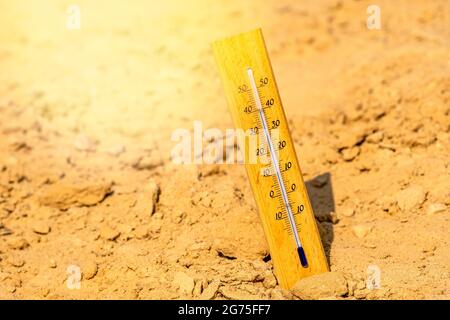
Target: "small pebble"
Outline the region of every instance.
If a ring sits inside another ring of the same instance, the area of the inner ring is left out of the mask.
[[[120,235],[120,232],[108,226],[103,226],[100,231],[100,234],[102,238],[107,240],[112,241],[116,240]]]
[[[52,258],[49,262],[49,267],[53,269],[57,267],[57,264],[55,260],[53,259]]]
[[[355,210],[351,207],[343,207],[339,212],[340,214],[346,217],[350,217],[354,216],[355,212]]]
[[[331,212],[330,215],[330,221],[332,224],[336,224],[340,221],[339,220],[338,216],[336,212]]]
[[[138,239],[144,239],[149,237],[149,228],[147,226],[143,225],[139,226],[135,229],[134,234]]]
[[[359,155],[360,151],[359,147],[354,147],[350,148],[342,150],[342,156],[345,161],[351,161],[353,160]]]
[[[365,237],[371,232],[372,228],[371,226],[363,225],[357,225],[353,227],[353,231],[355,235],[359,238],[363,238]]]
[[[9,264],[15,267],[19,268],[24,266],[25,265],[25,261],[23,259],[16,257],[10,257],[8,260]]]
[[[43,235],[48,234],[51,230],[50,226],[44,221],[38,221],[34,223],[32,228],[35,233]]]
[[[93,261],[88,261],[82,266],[82,270],[83,278],[87,280],[94,278],[98,271],[98,264]]]

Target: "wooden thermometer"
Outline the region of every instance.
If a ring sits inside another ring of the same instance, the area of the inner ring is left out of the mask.
[[[284,288],[291,289],[299,279],[312,275],[328,271],[328,266],[317,227],[292,140],[261,30],[259,29],[213,43],[214,54],[219,68],[232,117],[236,127],[245,130],[248,134],[257,136],[259,142],[255,147],[248,143],[239,147],[246,153],[245,165],[262,222],[278,282]],[[257,161],[249,161],[250,155],[254,156]]]

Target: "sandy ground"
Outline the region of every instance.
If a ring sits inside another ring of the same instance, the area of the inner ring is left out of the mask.
[[[382,30],[366,29],[366,1],[154,1],[0,1],[0,236],[0,298],[92,299],[115,298],[148,299],[201,298],[206,299],[262,299],[334,298],[345,299],[450,299],[450,165],[450,3],[446,1],[375,1],[381,8]],[[170,162],[171,134],[175,128],[192,129],[194,120],[201,120],[205,128],[216,127],[223,129],[233,127],[210,46],[211,41],[258,27],[263,29],[287,115],[333,273],[303,281],[292,293],[278,287],[244,167],[237,165],[176,165]],[[81,30],[66,29],[67,6],[75,2],[81,8]],[[367,270],[379,270],[380,290],[366,288]]]

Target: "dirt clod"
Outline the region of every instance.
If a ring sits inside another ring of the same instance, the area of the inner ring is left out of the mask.
[[[343,274],[339,272],[328,272],[321,274],[317,275],[300,280],[294,287],[292,290],[293,294],[301,299],[321,299],[335,297],[340,297],[345,296],[348,292],[347,282]]]
[[[195,284],[194,279],[183,272],[176,272],[173,279],[173,285],[178,288],[180,293],[188,296],[192,295],[194,288]]]
[[[100,202],[110,193],[111,187],[111,183],[85,184],[65,184],[62,183],[58,184],[54,184],[48,187],[44,188],[39,199],[41,204],[44,205],[57,208],[62,210],[66,210],[74,206],[91,206]]]
[[[108,226],[103,226],[100,231],[100,234],[102,238],[106,240],[113,241],[117,239],[120,235],[121,233],[117,230]]]
[[[401,210],[405,211],[406,210],[417,209],[425,201],[426,197],[426,193],[421,186],[413,186],[405,189],[399,192],[396,197],[397,204]]]

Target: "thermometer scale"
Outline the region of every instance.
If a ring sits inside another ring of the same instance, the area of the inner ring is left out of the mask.
[[[328,271],[328,266],[312,209],[289,131],[287,122],[265,45],[261,30],[257,29],[243,34],[215,42],[213,48],[234,123],[237,128],[244,129],[247,133],[255,135],[259,138],[259,144],[255,147],[247,143],[240,149],[245,151],[245,165],[265,233],[278,282],[283,288],[291,289],[300,278]],[[256,161],[249,161],[249,155],[255,156]]]

